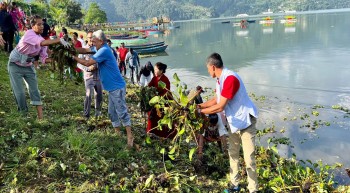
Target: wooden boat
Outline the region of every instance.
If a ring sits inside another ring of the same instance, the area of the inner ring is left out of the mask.
[[[257,21],[255,20],[247,20],[248,23],[255,23]]]
[[[120,38],[129,37],[129,34],[118,34],[114,35],[107,35],[108,38],[112,39],[116,39]]]
[[[293,23],[297,22],[297,19],[284,19],[280,20],[280,23]]]
[[[148,35],[160,34],[164,32],[163,31],[154,29],[147,29],[149,30],[145,30],[145,34]]]
[[[165,42],[163,41],[159,42],[151,43],[144,44],[134,45],[127,45],[124,47],[129,48],[133,48],[135,50],[149,48],[161,46],[165,44]]]
[[[118,45],[122,43],[125,43],[125,45],[134,45],[145,44],[149,41],[148,39],[138,38],[136,39],[111,39],[111,40],[113,44],[114,45]]]
[[[136,49],[135,51],[139,54],[147,54],[151,53],[164,52],[168,46],[169,45],[160,45],[162,46],[158,46],[149,48]]]
[[[264,18],[262,19],[264,20],[259,21],[259,24],[271,24],[275,23],[275,20],[270,17],[266,17]]]
[[[137,39],[140,37],[138,36],[125,36],[127,37],[122,37],[110,38],[113,39],[119,39],[123,40],[130,39]]]

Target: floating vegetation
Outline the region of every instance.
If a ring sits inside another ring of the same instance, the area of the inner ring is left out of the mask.
[[[334,105],[333,104],[332,109],[340,110],[346,112],[348,114],[350,114],[350,110],[347,108],[343,107],[339,105]]]

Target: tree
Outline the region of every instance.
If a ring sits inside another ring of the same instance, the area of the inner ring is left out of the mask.
[[[71,23],[75,23],[77,21],[75,20],[80,20],[83,16],[83,14],[81,10],[81,4],[73,0],[52,0],[50,1],[50,5],[51,13],[53,13],[55,15],[53,19],[57,21],[57,23],[64,24],[68,23],[67,22]],[[62,15],[57,15],[60,14]]]
[[[69,23],[74,23],[78,20],[82,19],[83,18],[83,14],[81,8],[81,4],[74,1],[73,1],[67,5],[67,14],[68,18],[67,19]]]
[[[48,13],[47,10],[49,9],[47,9],[49,5],[48,6],[47,2],[42,0],[42,1],[37,0],[35,1],[30,4],[31,8],[31,14],[34,15],[35,15],[35,14],[40,16],[44,18],[48,17]]]
[[[90,6],[87,11],[85,15],[84,22],[87,23],[91,24],[94,23],[103,23],[107,22],[107,18],[106,13],[102,10],[100,8],[98,4],[94,2],[95,3],[91,3]]]
[[[49,13],[52,17],[53,20],[56,21],[57,24],[61,25],[66,23],[67,21],[67,16],[65,10],[61,8],[57,8],[52,6],[51,5]]]

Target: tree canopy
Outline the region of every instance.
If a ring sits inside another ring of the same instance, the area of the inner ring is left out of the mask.
[[[84,19],[84,23],[92,24],[93,23],[103,23],[107,22],[107,17],[106,13],[102,10],[100,8],[98,4],[96,3],[91,3],[90,6],[86,12]]]

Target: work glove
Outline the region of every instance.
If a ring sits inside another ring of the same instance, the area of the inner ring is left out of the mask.
[[[60,42],[65,48],[69,48],[70,46],[71,45],[62,38],[60,38]]]

